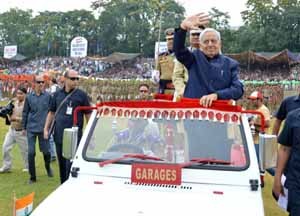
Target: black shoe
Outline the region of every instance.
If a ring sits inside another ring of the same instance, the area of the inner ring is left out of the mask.
[[[51,157],[51,162],[56,161],[56,157],[54,156]]]
[[[36,179],[29,179],[29,180],[28,184],[32,184],[36,183]]]
[[[47,171],[48,178],[49,177],[53,177],[54,176],[53,173],[52,169],[50,167]]]

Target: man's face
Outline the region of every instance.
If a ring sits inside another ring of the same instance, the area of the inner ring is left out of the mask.
[[[20,90],[17,90],[16,94],[17,100],[22,102],[23,100],[24,102],[25,96],[26,94]]]
[[[251,103],[250,104],[250,109],[258,109],[259,107],[259,99],[249,99]]]
[[[37,91],[41,91],[45,88],[44,87],[45,82],[43,77],[41,76],[37,76],[35,82],[35,90]]]
[[[149,89],[145,86],[141,86],[139,89],[139,95],[140,99],[144,100],[148,98],[149,94]]]
[[[70,71],[69,70],[68,75],[65,80],[65,83],[66,87],[70,88],[68,89],[73,89],[77,87],[79,79],[78,72],[74,71]]]
[[[221,43],[217,36],[215,32],[209,31],[207,33],[206,31],[204,35],[203,36],[202,41],[200,41],[202,51],[203,51],[205,55],[211,58],[219,54],[220,52],[221,47]]]
[[[190,33],[190,38],[189,36],[190,40],[190,43],[191,47],[195,48],[199,48],[200,44],[199,38],[200,34],[200,32],[198,33]]]
[[[168,51],[169,50],[173,50],[173,36],[169,36],[166,38],[167,44]]]

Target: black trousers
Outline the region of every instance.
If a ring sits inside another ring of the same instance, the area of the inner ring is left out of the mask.
[[[69,160],[64,158],[62,152],[62,143],[55,142],[56,148],[57,157],[59,166],[60,180],[62,185],[68,178],[70,173],[71,164],[71,161]]]
[[[36,180],[36,176],[35,159],[35,154],[36,156],[35,147],[37,137],[38,139],[40,151],[43,153],[44,158],[45,168],[47,171],[47,173],[50,169],[50,162],[51,158],[49,142],[43,138],[43,132],[39,132],[41,133],[27,131],[28,147],[28,161],[29,169],[30,179],[34,181]]]
[[[71,161],[63,157],[63,146],[62,142],[63,138],[62,139],[62,134],[59,134],[60,136],[54,134],[54,141],[55,141],[57,157],[58,161],[60,177],[61,184],[62,184],[68,179],[70,172],[71,167],[72,165]],[[79,143],[82,136],[82,131],[83,130],[79,129],[78,134],[78,140],[77,147]]]
[[[166,89],[168,89],[167,86],[169,83],[172,83],[172,80],[162,80],[162,78],[159,82],[159,92],[160,94],[164,94]]]

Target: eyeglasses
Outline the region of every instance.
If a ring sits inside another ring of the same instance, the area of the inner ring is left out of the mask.
[[[75,80],[78,81],[79,79],[79,77],[68,77],[70,80],[75,81]]]
[[[44,84],[44,81],[36,81],[37,84]]]
[[[200,33],[191,33],[192,36],[200,36]]]
[[[149,91],[147,90],[139,90],[141,94],[142,93],[147,93]]]

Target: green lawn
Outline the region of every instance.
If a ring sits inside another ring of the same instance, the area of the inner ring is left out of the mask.
[[[17,197],[21,197],[26,195],[32,192],[35,192],[34,206],[37,206],[42,200],[46,198],[48,194],[55,190],[55,189],[59,184],[59,178],[57,162],[52,162],[52,167],[54,171],[55,177],[53,178],[47,178],[46,172],[44,168],[44,164],[42,155],[37,148],[36,160],[37,176],[37,183],[32,185],[28,185],[29,173],[22,173],[22,165],[21,156],[19,150],[17,146],[15,146],[12,152],[13,158],[13,168],[11,173],[0,174],[0,216],[12,216],[12,201],[14,190]],[[266,175],[266,185],[263,191],[265,210],[266,216],[284,216],[288,214],[286,214],[278,208],[276,204],[271,195],[271,191],[273,180],[269,175]],[[6,133],[8,128],[5,124],[4,119],[0,118],[0,147],[1,151],[0,162],[2,166],[2,146],[4,139]]]

